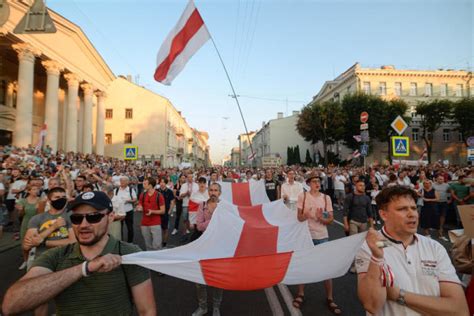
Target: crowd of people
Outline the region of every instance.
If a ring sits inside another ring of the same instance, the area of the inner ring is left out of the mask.
[[[120,266],[120,255],[139,251],[134,230],[138,226],[147,250],[158,250],[168,247],[170,236],[178,236],[181,243],[192,241],[205,231],[219,200],[222,182],[241,182],[262,181],[270,201],[282,199],[298,220],[306,223],[315,246],[330,240],[327,226],[333,222],[335,211],[342,215],[342,226],[347,235],[368,231],[367,241],[351,268],[351,272],[358,273],[359,297],[366,310],[375,313],[383,310],[384,314],[399,315],[397,300],[403,299],[402,305],[423,314],[433,310],[452,311],[447,304],[457,303],[460,312],[465,304],[459,296],[459,289],[453,285],[459,283],[444,248],[432,238],[448,242],[446,227],[462,227],[458,205],[474,204],[474,168],[438,164],[416,167],[393,166],[347,167],[330,166],[324,167],[283,166],[276,168],[231,168],[221,167],[188,169],[162,168],[158,165],[76,153],[53,152],[47,147],[39,153],[34,148],[0,147],[0,195],[2,202],[0,213],[0,237],[4,230],[14,232],[13,238],[21,240],[24,263],[18,268],[28,270],[27,274],[7,292],[3,307],[6,314],[33,309],[40,315],[47,314],[48,300],[55,299],[57,311],[65,313],[74,309],[85,313],[116,314],[129,313],[134,305],[141,315],[153,315],[156,310],[149,272],[136,266]],[[410,271],[410,261],[399,256],[413,250],[413,260],[425,260],[418,252],[433,248],[442,272],[428,271],[429,267],[420,267],[421,275],[436,275],[440,281],[440,290],[433,284],[425,284],[421,291],[413,278],[400,279],[399,287],[384,287],[374,294],[362,291],[375,286],[388,263],[399,275]],[[332,280],[325,280],[327,307],[333,314],[340,315],[343,309],[335,303]],[[197,285],[198,306],[193,316],[208,314],[206,286]],[[219,315],[223,292],[213,288],[213,315]],[[293,308],[301,308],[305,300],[304,285],[299,285]],[[92,304],[79,305],[68,297],[79,294],[85,296]],[[383,239],[401,246],[383,249],[376,246],[376,242]],[[127,289],[111,297],[105,293],[113,287]],[[134,212],[142,212],[141,223],[134,223]],[[422,295],[442,296],[443,300],[423,299]],[[85,289],[94,286],[98,291],[85,294]],[[103,280],[97,277],[101,272],[109,277]],[[23,300],[37,293],[35,300]],[[98,299],[103,299],[107,306],[102,306]],[[423,234],[416,235],[419,228]]]

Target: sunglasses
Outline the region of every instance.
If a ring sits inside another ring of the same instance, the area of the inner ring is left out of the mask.
[[[93,224],[99,223],[106,214],[105,213],[101,213],[95,212],[97,213],[81,214],[71,214],[70,217],[72,224],[76,225],[80,225],[83,221],[84,217],[88,223]]]

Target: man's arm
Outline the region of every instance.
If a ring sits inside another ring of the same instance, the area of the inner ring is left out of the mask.
[[[144,316],[144,315],[149,316],[153,316],[157,314],[153,288],[152,284],[151,279],[149,279],[137,285],[136,285],[131,288],[133,298],[139,315]]]
[[[463,289],[459,284],[448,282],[440,282],[440,297],[432,296],[428,296],[417,294],[410,292],[405,292],[405,301],[408,307],[416,311],[421,314],[434,315],[438,315],[442,316],[447,315],[469,316],[469,312]],[[399,297],[400,289],[397,287],[387,289],[388,299],[395,301]]]
[[[2,306],[4,315],[17,314],[22,313],[35,308],[51,300],[68,287],[77,281],[82,277],[82,269],[81,264],[55,273],[50,270],[42,267],[34,267],[22,278],[9,288],[6,294]]]

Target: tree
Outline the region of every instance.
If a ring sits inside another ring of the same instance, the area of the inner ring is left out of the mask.
[[[323,146],[325,165],[328,165],[328,151],[327,146],[333,144],[337,141],[342,139],[345,121],[345,116],[340,104],[332,101],[327,101],[321,103],[317,102],[311,103],[304,107],[298,117],[296,128],[299,134],[306,140],[314,144],[320,141],[322,142]]]
[[[310,154],[309,149],[307,149],[306,154],[305,161],[305,165],[310,166],[312,163],[313,162]]]
[[[294,147],[294,156],[295,164],[301,164],[301,159],[300,154],[299,145],[298,145]]]
[[[462,135],[464,141],[467,147],[467,138],[474,135],[474,98],[464,98],[454,104],[453,111],[453,118],[458,125],[457,129]]]
[[[287,149],[287,165],[289,165],[289,166],[293,164],[292,152],[292,147],[288,146]]]
[[[448,100],[440,100],[436,99],[436,100],[424,102],[420,102],[416,107],[416,113],[420,118],[420,125],[423,139],[425,143],[427,151],[428,159],[429,163],[431,163],[431,156],[433,141],[434,134],[444,122],[452,117],[452,113],[453,103]]]

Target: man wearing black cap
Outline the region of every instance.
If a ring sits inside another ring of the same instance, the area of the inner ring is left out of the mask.
[[[147,269],[131,265],[121,266],[121,256],[140,251],[137,246],[126,243],[120,242],[107,234],[108,226],[113,220],[112,203],[106,194],[102,192],[85,192],[77,197],[67,208],[73,212],[70,217],[77,242],[71,245],[55,248],[46,252],[34,262],[33,266],[25,276],[14,284],[7,292],[2,306],[4,314],[18,314],[32,309],[50,300],[55,299],[57,314],[63,314],[128,315],[132,314],[132,299],[135,304],[139,315],[156,315],[156,307],[151,280]]]

